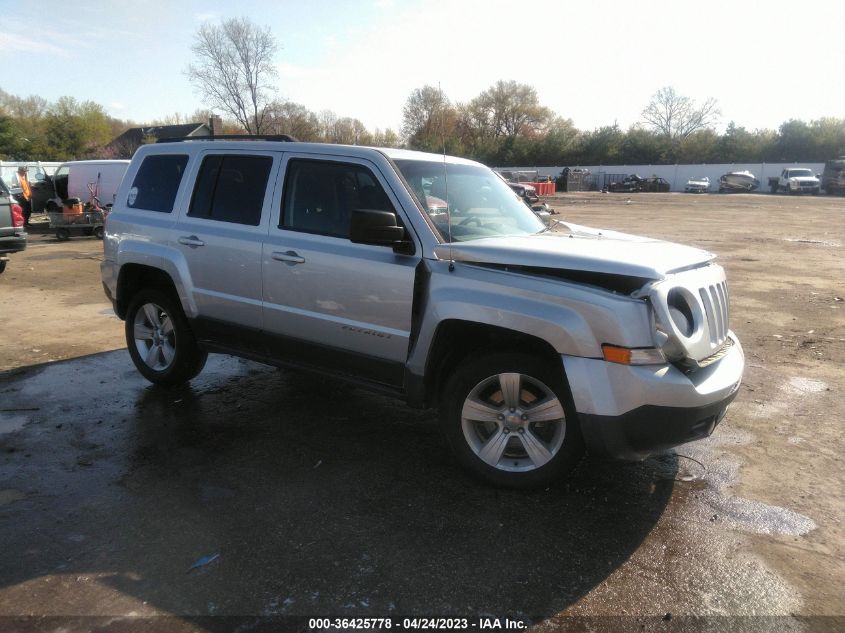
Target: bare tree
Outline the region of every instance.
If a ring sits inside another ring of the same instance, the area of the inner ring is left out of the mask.
[[[278,47],[269,27],[260,27],[246,18],[231,18],[216,25],[205,23],[196,32],[192,50],[197,62],[188,66],[186,74],[209,105],[230,114],[251,134],[261,134],[265,129],[270,94],[275,88],[268,82],[278,74],[272,60]]]
[[[645,124],[656,132],[676,141],[682,141],[698,130],[710,127],[717,122],[721,113],[714,98],[709,98],[699,105],[691,98],[677,94],[673,87],[669,86],[660,89],[653,96],[651,101],[641,114]]]

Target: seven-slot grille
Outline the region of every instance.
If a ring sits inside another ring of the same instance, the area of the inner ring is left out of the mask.
[[[729,300],[727,283],[723,281],[719,283],[700,288],[699,292],[705,310],[711,345],[715,347],[721,346],[726,341],[729,325]]]

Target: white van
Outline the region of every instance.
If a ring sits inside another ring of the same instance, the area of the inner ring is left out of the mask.
[[[114,202],[115,194],[129,165],[130,160],[88,160],[67,162],[60,165],[52,178],[54,191],[54,197],[46,202],[46,211],[57,211],[62,205],[63,201],[72,198],[76,198],[85,205],[95,195],[103,206],[110,205]]]

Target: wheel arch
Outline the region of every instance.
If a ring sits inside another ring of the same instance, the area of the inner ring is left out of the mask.
[[[119,318],[124,319],[133,296],[142,288],[158,288],[172,293],[178,301],[179,297],[174,281],[168,273],[158,268],[144,264],[134,263],[127,263],[122,266],[118,275],[115,311]]]
[[[494,325],[458,319],[448,319],[439,323],[432,340],[426,360],[423,377],[409,376],[408,395],[410,403],[415,406],[428,407],[437,405],[450,372],[450,368],[455,367],[473,354],[482,350],[495,350],[495,352],[515,352],[532,354],[551,363],[558,363],[559,355],[547,340],[516,330]]]

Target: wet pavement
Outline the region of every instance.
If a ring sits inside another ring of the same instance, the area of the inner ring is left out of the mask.
[[[536,623],[557,614],[641,613],[645,605],[654,612],[771,613],[787,613],[799,605],[787,586],[761,562],[724,537],[725,523],[758,532],[800,536],[815,527],[810,519],[791,512],[732,497],[725,489],[737,465],[728,458],[715,459],[715,440],[679,449],[637,464],[585,461],[572,479],[556,488],[530,493],[497,490],[475,483],[456,467],[428,412],[413,411],[393,400],[320,378],[213,354],[204,373],[189,388],[170,390],[152,387],[137,375],[124,349],[6,374],[0,383],[3,411],[0,420],[0,540],[7,545],[0,566],[0,613],[52,615],[293,615],[350,616],[403,614],[508,615]],[[200,558],[217,556],[210,563],[190,569]],[[649,594],[629,589],[649,584]]]
[[[497,490],[475,483],[456,467],[427,412],[415,412],[392,400],[329,381],[216,355],[192,387],[175,391],[151,387],[137,375],[124,350],[51,365],[7,377],[0,384],[5,420],[16,420],[0,438],[2,494],[0,538],[8,546],[0,565],[0,612],[48,614],[99,614],[138,613],[215,614],[510,613],[538,618],[559,612],[590,591],[639,548],[661,516],[675,486],[676,458],[671,455],[639,465],[588,463],[562,488],[528,494]],[[192,563],[209,554],[220,554],[211,564],[188,573]]]
[[[844,332],[833,255],[826,245],[751,237],[757,225],[735,223],[768,197],[730,197],[737,209],[705,211],[728,237],[714,245],[732,278],[734,320],[749,361],[742,391],[713,437],[634,464],[585,460],[570,479],[551,489],[528,493],[497,490],[475,482],[457,468],[429,413],[334,381],[216,355],[189,388],[168,390],[152,387],[137,374],[125,349],[96,353],[122,346],[122,324],[111,314],[98,285],[97,242],[34,240],[32,249],[16,257],[0,281],[0,310],[27,306],[33,318],[17,322],[15,338],[0,338],[0,389],[0,630],[33,630],[8,616],[34,616],[49,630],[109,629],[110,617],[177,616],[155,620],[157,630],[256,630],[261,621],[284,626],[286,616],[380,617],[414,615],[509,616],[547,631],[581,622],[581,630],[602,630],[601,623],[642,630],[734,630],[835,631],[845,629],[842,449]],[[656,195],[625,207],[626,221],[611,207],[567,214],[575,221],[643,233],[660,200],[687,200]],[[673,238],[682,241],[713,197],[695,197],[688,212],[671,207]],[[810,226],[829,227],[827,201],[803,199],[788,203],[820,206]],[[687,615],[708,615],[718,628],[697,629]],[[832,241],[820,228],[805,238]],[[51,616],[104,616],[97,621]]]

